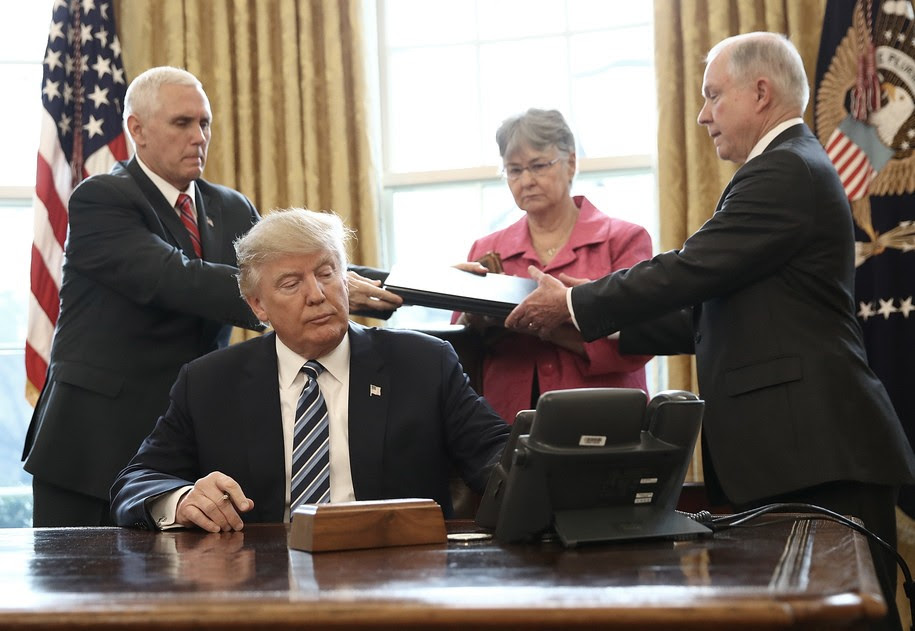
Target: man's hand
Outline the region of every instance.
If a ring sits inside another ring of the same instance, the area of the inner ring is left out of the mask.
[[[567,287],[572,287],[580,285],[591,282],[591,279],[583,278],[579,278],[570,276],[564,273],[560,273],[559,278]]]
[[[569,289],[562,281],[542,272],[534,266],[530,266],[528,270],[532,278],[538,282],[538,287],[521,302],[509,315],[505,322],[505,327],[521,331],[535,333],[543,337],[549,336],[554,330],[571,319],[566,300],[566,293]]]
[[[176,523],[186,527],[197,526],[209,532],[234,531],[242,530],[244,523],[238,514],[250,511],[254,506],[254,502],[246,497],[241,488],[235,480],[220,472],[213,472],[198,480],[192,489],[179,500],[176,512]]]
[[[349,308],[351,313],[362,311],[394,311],[403,304],[403,299],[399,296],[382,288],[382,283],[378,280],[373,280],[362,276],[353,271],[347,271],[347,283],[349,295]]]
[[[502,326],[501,320],[487,316],[463,312],[456,323],[467,325],[475,331],[481,334],[489,328],[496,326]],[[485,266],[478,262],[472,262],[468,261],[455,264],[451,266],[459,270],[481,276],[487,275],[488,270]]]
[[[453,265],[454,268],[470,273],[482,276],[484,276],[488,273],[488,269],[485,266],[478,262],[462,262]]]

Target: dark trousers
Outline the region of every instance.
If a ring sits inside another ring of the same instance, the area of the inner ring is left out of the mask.
[[[64,527],[113,526],[110,516],[110,507],[108,501],[53,485],[33,477],[33,527]]]
[[[770,504],[783,502],[812,504],[846,516],[858,517],[866,528],[895,549],[897,542],[895,509],[898,491],[895,487],[851,481],[837,481],[734,507],[737,512]],[[873,629],[884,629],[896,631],[902,628],[896,603],[897,565],[895,555],[879,545],[869,540],[868,542],[875,570],[887,607],[887,615],[883,621],[872,626]]]

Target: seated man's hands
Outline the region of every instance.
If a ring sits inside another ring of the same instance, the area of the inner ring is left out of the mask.
[[[364,277],[351,270],[347,272],[347,283],[349,295],[349,308],[351,313],[362,311],[394,311],[403,304],[403,300],[400,296],[382,288],[382,282]]]
[[[192,489],[179,500],[176,512],[176,523],[186,527],[197,526],[209,532],[234,531],[242,530],[244,523],[238,514],[250,511],[254,506],[254,502],[246,497],[237,482],[229,476],[217,471],[197,480]]]

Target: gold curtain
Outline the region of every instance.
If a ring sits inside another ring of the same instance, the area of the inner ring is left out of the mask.
[[[656,70],[658,109],[658,193],[660,219],[660,251],[676,249],[713,214],[720,194],[735,171],[737,165],[719,160],[705,128],[695,122],[702,104],[701,89],[705,55],[712,46],[728,36],[755,31],[772,31],[786,34],[800,51],[812,89],[826,0],[654,0]],[[693,357],[675,356],[668,359],[669,387],[697,392],[698,388]],[[702,480],[701,460],[696,456],[688,478],[693,481]],[[809,105],[804,118],[811,124],[813,107]]]
[[[359,236],[349,257],[356,263],[378,265],[377,202],[369,141],[363,27],[359,0],[115,0],[116,18],[128,80],[151,66],[172,65],[185,68],[202,80],[213,112],[213,134],[205,176],[208,180],[235,188],[249,197],[262,214],[279,207],[304,206],[314,210],[334,210]]]

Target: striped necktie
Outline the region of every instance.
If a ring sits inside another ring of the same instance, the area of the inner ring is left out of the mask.
[[[310,504],[328,502],[330,498],[329,443],[329,429],[328,414],[324,398],[318,385],[317,377],[325,368],[317,361],[308,361],[302,368],[307,380],[297,405],[293,441],[290,516],[300,504],[306,503]]]
[[[190,197],[186,194],[182,193],[178,197],[175,207],[179,210],[180,218],[190,235],[194,251],[198,258],[202,256],[201,240],[194,210]]]

